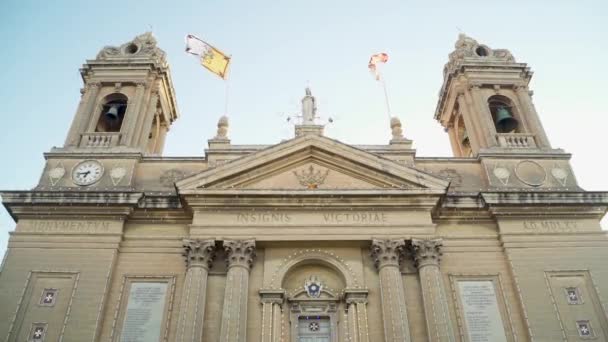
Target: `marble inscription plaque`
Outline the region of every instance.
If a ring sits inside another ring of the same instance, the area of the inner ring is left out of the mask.
[[[123,325],[120,342],[147,342],[160,341],[161,335],[162,320],[164,312],[165,299],[168,283],[136,282],[131,284],[130,292]]]
[[[474,281],[458,281],[458,284],[464,317],[468,338],[470,342],[507,342],[503,324],[500,314],[495,292],[493,281],[476,280]]]

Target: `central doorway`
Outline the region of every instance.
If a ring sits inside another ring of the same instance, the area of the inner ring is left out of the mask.
[[[331,342],[331,337],[330,318],[321,316],[300,316],[298,320],[298,342]]]

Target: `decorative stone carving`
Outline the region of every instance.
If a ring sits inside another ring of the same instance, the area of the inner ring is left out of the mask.
[[[119,47],[109,46],[104,47],[98,54],[96,58],[101,59],[115,58],[148,57],[157,58],[163,61],[165,60],[165,52],[157,47],[157,42],[151,32],[147,32],[136,37],[131,41],[124,44]]]
[[[504,185],[506,186],[508,184],[511,173],[510,172],[507,168],[500,166],[497,165],[499,164],[496,164],[493,171],[493,175]]]
[[[551,174],[562,186],[566,186],[567,179],[569,175],[567,171],[562,168],[555,166],[555,167],[551,169]]]
[[[223,244],[226,255],[227,265],[229,268],[237,266],[245,268],[249,270],[251,267],[256,256],[255,251],[255,240],[224,240]]]
[[[411,243],[413,256],[418,268],[428,265],[439,265],[442,254],[441,247],[442,249],[442,239],[412,239]]]
[[[457,186],[462,184],[462,177],[458,172],[456,169],[450,168],[446,168],[441,170],[440,170],[438,174],[440,177],[445,178],[451,182],[450,186]]]
[[[391,240],[383,240],[375,239],[372,240],[371,253],[372,258],[376,267],[380,269],[385,266],[391,265],[399,267],[399,263],[403,257],[405,245],[405,241],[401,239]]]
[[[215,139],[225,139],[229,138],[227,136],[229,125],[228,117],[227,116],[223,116],[218,120],[217,127],[217,135],[216,133]]]
[[[457,70],[466,59],[474,59],[477,61],[486,59],[492,62],[515,63],[515,59],[508,49],[491,49],[484,45],[479,44],[476,40],[461,33],[455,45],[455,50],[449,54],[449,61],[444,68],[444,76]]]
[[[215,257],[215,240],[200,240],[196,239],[192,240],[185,238],[183,246],[185,250],[183,255],[186,259],[186,263],[188,268],[195,267],[203,267],[209,269]]]
[[[62,163],[58,163],[54,168],[50,169],[48,173],[51,185],[51,186],[55,186],[58,182],[64,176],[66,172],[65,168]]]
[[[185,178],[186,174],[182,171],[177,169],[171,169],[162,173],[160,177],[160,182],[163,186],[167,187],[171,187],[175,184],[174,183],[184,178]]]
[[[322,288],[323,290],[323,285],[321,281],[319,280],[317,276],[313,275],[312,275],[305,281],[304,288],[308,296],[309,297],[314,298],[318,298],[321,294]]]
[[[392,117],[390,121],[390,125],[392,133],[392,139],[395,140],[400,140],[404,139],[403,131],[402,126],[400,119],[396,117]]]
[[[110,170],[110,177],[114,186],[117,186],[124,177],[126,175],[127,171],[124,167],[115,167]]]
[[[518,179],[522,182],[526,184],[531,186],[536,187],[543,185],[546,179],[547,175],[545,170],[542,165],[534,161],[530,160],[523,160],[518,163],[515,167],[515,174]]]
[[[308,189],[317,189],[319,185],[323,184],[330,171],[329,169],[326,169],[324,173],[320,170],[315,170],[313,165],[310,165],[307,170],[303,170],[299,172],[297,171],[292,171],[297,178],[300,184]]]

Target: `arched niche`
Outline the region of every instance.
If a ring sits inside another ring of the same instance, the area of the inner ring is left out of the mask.
[[[293,254],[288,257],[283,264],[280,265],[272,277],[271,282],[271,288],[283,288],[282,286],[287,275],[291,274],[291,271],[302,265],[314,265],[314,264],[326,267],[335,271],[345,284],[344,288],[361,288],[361,286],[350,266],[346,264],[343,260],[332,253],[319,250],[312,250],[308,251],[300,251]]]

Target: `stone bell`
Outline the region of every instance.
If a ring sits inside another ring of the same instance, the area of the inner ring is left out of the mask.
[[[518,125],[518,121],[515,119],[507,108],[500,106],[502,107],[498,107],[496,114],[496,119],[495,123],[496,127],[498,133],[506,133],[511,132],[516,129]]]
[[[116,104],[112,104],[105,114],[104,114],[107,119],[110,120],[117,120],[118,118],[118,110],[120,105]]]

